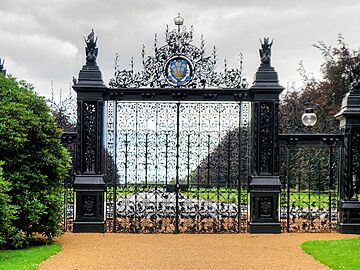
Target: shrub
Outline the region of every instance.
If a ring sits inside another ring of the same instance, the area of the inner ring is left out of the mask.
[[[50,239],[61,232],[60,227],[62,212],[62,183],[69,167],[69,155],[66,149],[62,146],[60,141],[61,131],[56,125],[44,98],[37,95],[29,84],[9,76],[5,77],[0,73],[0,160],[4,161],[3,168],[3,178],[0,183],[1,192],[0,203],[0,213],[4,213],[6,218],[0,221],[0,248],[9,247],[14,248],[26,246],[31,238],[36,234],[41,234]]]

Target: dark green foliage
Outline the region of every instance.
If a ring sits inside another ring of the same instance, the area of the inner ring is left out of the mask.
[[[69,165],[69,156],[67,150],[62,146],[60,141],[61,131],[56,125],[45,100],[34,93],[31,86],[22,81],[18,81],[14,78],[0,75],[0,160],[5,162],[3,166],[2,197],[3,203],[0,208],[6,213],[8,225],[0,227],[1,247],[10,247],[15,248],[25,246],[34,234],[38,233],[50,238],[60,233],[60,226],[62,210],[62,189],[63,179],[67,172]]]
[[[314,109],[318,117],[318,122],[312,129],[313,132],[333,133],[339,133],[339,123],[333,116],[340,111],[342,99],[349,90],[350,81],[349,80],[350,67],[355,63],[360,63],[360,50],[351,50],[345,42],[343,37],[340,34],[337,41],[337,46],[333,47],[327,45],[323,42],[318,42],[314,47],[319,49],[324,59],[324,63],[320,66],[323,76],[319,81],[307,73],[301,63],[299,68],[299,72],[302,78],[303,86],[300,91],[287,91],[283,97],[280,108],[280,129],[281,133],[301,132],[307,131],[301,121],[301,116],[308,105],[306,103],[310,102],[319,105]]]
[[[18,207],[15,205],[11,204],[11,198],[9,194],[11,190],[11,183],[2,178],[2,168],[3,162],[0,162],[0,207],[0,233],[1,231],[0,238],[0,247],[7,244],[15,247],[19,246],[23,243],[22,238],[22,233],[16,230],[16,227],[12,223],[16,218]]]

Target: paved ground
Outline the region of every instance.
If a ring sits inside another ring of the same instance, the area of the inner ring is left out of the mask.
[[[334,233],[330,234],[304,234],[257,235],[243,234],[180,234],[176,235],[150,234],[77,234],[67,233],[56,241],[63,245],[62,251],[42,264],[40,270],[69,269],[73,270],[108,269],[159,269],[164,270],[169,269],[173,270],[178,269],[257,269],[275,270],[282,269],[291,270],[296,269],[313,270],[328,269],[302,251],[299,245],[306,240],[321,239],[335,239],[351,237]]]

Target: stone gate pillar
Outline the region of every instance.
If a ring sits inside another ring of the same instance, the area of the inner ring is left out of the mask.
[[[343,135],[344,133],[344,147],[342,150],[342,171],[339,186],[340,200],[339,204],[338,227],[338,231],[341,233],[360,233],[360,204],[359,200],[360,188],[360,65],[354,65],[351,70],[350,83],[350,90],[343,99],[340,112],[335,116],[340,122],[340,128]]]
[[[253,98],[252,107],[252,124],[251,159],[250,169],[251,173],[249,181],[250,201],[250,220],[248,228],[250,233],[280,233],[281,229],[279,218],[279,194],[281,190],[281,183],[279,177],[279,163],[278,158],[279,154],[278,139],[278,135],[279,121],[278,117],[279,103],[279,94],[285,89],[279,84],[277,73],[270,63],[272,41],[270,44],[268,38],[265,38],[260,50],[261,65],[255,75],[254,82],[250,90]]]
[[[103,96],[106,90],[106,87],[103,82],[101,72],[96,62],[98,50],[96,46],[97,38],[95,38],[93,30],[85,40],[86,44],[86,63],[80,71],[78,80],[74,80],[74,84],[73,88],[77,94],[78,113],[77,126],[77,149],[76,174],[74,184],[74,190],[76,194],[75,217],[73,232],[105,232],[104,211],[104,195],[105,185],[103,177],[102,150],[103,152],[103,111],[104,101]]]

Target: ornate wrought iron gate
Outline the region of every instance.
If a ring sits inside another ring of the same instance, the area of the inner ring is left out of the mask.
[[[280,201],[282,230],[289,232],[328,232],[335,231],[337,227],[338,205],[339,200],[338,187],[341,176],[341,152],[343,145],[343,135],[337,134],[285,134],[280,136],[280,158],[281,168],[280,172],[282,185],[282,191]]]
[[[93,30],[86,39],[86,63],[80,71],[78,80],[73,87],[77,93],[78,103],[77,145],[76,152],[76,173],[73,187],[76,194],[73,232],[102,232],[106,231],[137,232],[245,232],[247,224],[249,233],[279,233],[281,229],[279,214],[279,195],[281,191],[279,172],[279,142],[278,138],[279,116],[279,95],[284,89],[279,83],[277,72],[271,65],[271,43],[269,38],[264,38],[259,51],[261,63],[255,75],[254,82],[250,88],[242,75],[242,58],[238,68],[228,68],[225,60],[224,71],[216,72],[216,49],[208,57],[205,53],[204,39],[200,39],[200,47],[192,46],[193,28],[183,27],[183,19],[179,16],[175,18],[176,29],[165,31],[166,44],[158,48],[156,35],[154,42],[154,55],[148,56],[142,51],[144,71],[134,72],[132,60],[130,70],[122,70],[116,61],[114,78],[110,80],[109,87],[105,86],[96,61],[98,50]],[[250,202],[248,219],[248,197]]]
[[[249,171],[249,136],[250,132],[249,119],[249,102],[139,102],[107,101],[107,129],[106,150],[107,154],[106,193],[106,222],[108,231],[119,232],[158,232],[165,233],[184,232],[188,233],[199,232],[246,232],[248,201],[247,187]]]

